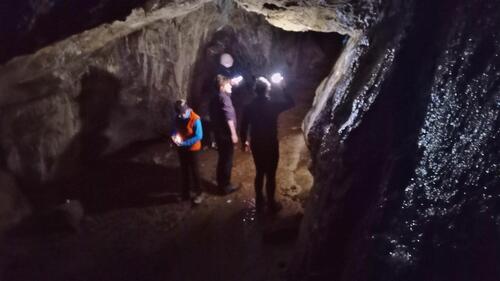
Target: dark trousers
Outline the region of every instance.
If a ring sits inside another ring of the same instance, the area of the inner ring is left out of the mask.
[[[257,197],[262,197],[263,187],[265,177],[266,183],[266,192],[267,198],[269,202],[275,202],[276,178],[276,173],[278,165],[279,157],[279,146],[277,142],[269,143],[266,144],[252,143],[251,149],[256,169],[255,186],[255,192]]]
[[[197,193],[201,192],[200,185],[200,180],[198,158],[198,151],[190,151],[186,149],[180,148],[178,151],[179,159],[181,168],[182,180],[182,195],[186,197],[190,195],[191,183],[192,185],[192,190]]]
[[[203,136],[202,143],[203,147],[211,147],[212,145],[213,138],[212,135],[213,135],[212,128],[212,123],[211,121],[206,119],[207,118],[203,118],[201,122],[202,122],[203,132]]]
[[[225,188],[231,184],[231,173],[233,161],[234,147],[233,143],[232,143],[231,139],[220,138],[216,138],[216,140],[218,151],[218,156],[217,169],[216,173],[217,183],[220,188]]]

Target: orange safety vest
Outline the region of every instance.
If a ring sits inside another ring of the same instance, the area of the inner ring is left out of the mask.
[[[189,139],[190,138],[194,136],[194,123],[201,118],[200,117],[200,116],[196,114],[193,110],[191,110],[190,117],[187,121],[177,118],[176,128],[178,132],[182,139],[183,140]],[[201,148],[201,141],[198,141],[189,147],[190,152],[191,151],[199,151]]]

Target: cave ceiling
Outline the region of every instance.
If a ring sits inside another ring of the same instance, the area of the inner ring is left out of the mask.
[[[78,0],[69,2],[56,0],[28,1],[6,0],[0,4],[0,41],[0,64],[4,63],[16,56],[28,54],[75,34],[104,25],[112,25],[117,21],[121,22],[121,31],[125,30],[128,25],[130,32],[156,21],[170,18],[190,12],[209,2],[215,2],[220,8],[221,16],[236,5],[250,12],[262,14],[271,24],[289,31],[309,31],[336,32],[352,36],[370,27],[380,16],[384,0],[291,0],[287,1],[265,0],[138,0]]]

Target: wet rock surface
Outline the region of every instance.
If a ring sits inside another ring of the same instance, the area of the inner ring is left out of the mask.
[[[500,275],[498,271],[500,236],[498,224],[500,187],[498,144],[499,125],[498,48],[500,18],[492,11],[499,6],[495,1],[450,1],[437,5],[427,0],[416,3],[406,2],[393,11],[386,11],[387,17],[366,34],[366,38],[353,38],[334,68],[348,70],[330,77],[319,87],[315,105],[306,120],[305,126],[313,157],[315,182],[311,203],[306,215],[292,280],[497,280]]]
[[[253,0],[236,0],[236,2],[247,10],[265,15],[267,20],[274,25],[287,30],[294,31],[305,31],[310,30],[326,32],[335,32],[345,34],[353,35],[368,28],[378,21],[385,1],[377,0],[348,1],[336,0],[325,1],[323,0],[299,0],[295,1]]]

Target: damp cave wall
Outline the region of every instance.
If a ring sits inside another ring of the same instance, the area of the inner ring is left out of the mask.
[[[500,18],[497,12],[500,7],[498,1],[386,1],[377,23],[351,38],[330,76],[318,87],[315,104],[303,124],[313,160],[312,172],[315,182],[302,227],[294,263],[291,267],[290,280],[497,280],[500,276],[498,265],[500,261],[500,157],[499,147],[500,79]]]

